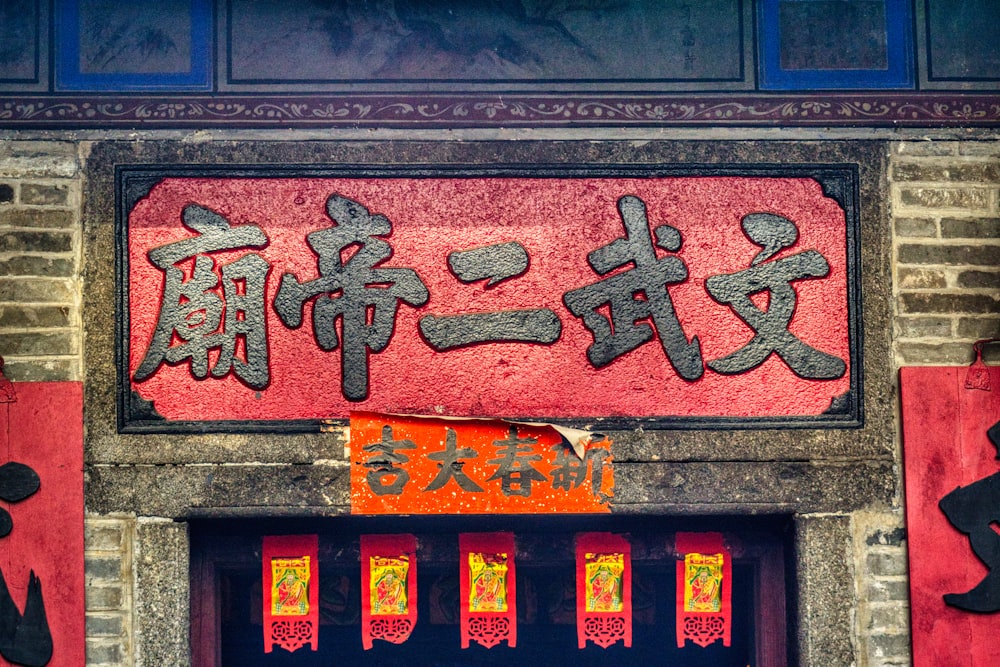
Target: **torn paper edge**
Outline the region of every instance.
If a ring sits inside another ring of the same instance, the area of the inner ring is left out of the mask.
[[[432,419],[448,421],[472,421],[502,423],[552,429],[570,446],[576,456],[582,461],[585,457],[585,449],[588,444],[605,439],[605,435],[601,433],[544,422],[534,422],[485,417],[470,417],[431,415],[374,412],[369,414],[374,414],[391,418],[403,418]],[[343,427],[345,436],[345,455],[350,458],[350,425]]]

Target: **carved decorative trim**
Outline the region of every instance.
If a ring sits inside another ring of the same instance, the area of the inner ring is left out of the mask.
[[[440,95],[406,96],[397,94],[289,96],[276,97],[187,95],[137,96],[74,96],[0,97],[0,129],[38,128],[140,127],[161,128],[194,127],[286,128],[291,127],[392,127],[415,128],[457,127],[746,126],[990,126],[1000,124],[1000,94],[839,93],[826,95],[596,95]]]

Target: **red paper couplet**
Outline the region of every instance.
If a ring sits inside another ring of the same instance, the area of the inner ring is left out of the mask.
[[[679,559],[676,564],[677,645],[682,649],[688,638],[700,646],[705,647],[721,638],[724,646],[731,646],[732,606],[732,555],[724,545],[722,533],[676,533],[675,552]]]
[[[516,602],[515,543],[513,533],[463,533],[459,535],[462,648],[468,648],[471,639],[487,648],[492,648],[506,639],[509,647],[515,647],[517,630]]]
[[[632,637],[631,559],[631,548],[629,542],[622,536],[609,533],[581,533],[576,539],[577,586],[576,590],[578,647],[583,649],[588,639],[604,649],[621,640],[630,648]]]
[[[996,519],[1000,514],[994,489],[1000,484],[1000,461],[998,455],[1000,434],[1000,367],[977,365],[970,367],[909,367],[899,370],[902,416],[911,617],[914,667],[975,667],[1000,664],[1000,643],[997,639],[1000,611],[971,611],[966,594],[981,589],[1000,575],[996,559]],[[969,376],[978,371],[978,382],[969,383]]]
[[[275,645],[292,652],[309,643],[314,652],[318,649],[319,610],[318,537],[314,535],[293,535],[289,536],[263,536],[262,572],[264,651],[269,654]]]
[[[0,629],[0,665],[44,665],[51,667],[85,665],[84,487],[83,480],[83,383],[77,382],[5,382],[0,358],[0,497],[0,594],[5,620]]]
[[[374,638],[398,644],[408,640],[417,620],[417,578],[416,537],[410,534],[395,535],[361,535],[361,558],[362,588],[365,592],[362,596],[362,640],[365,651],[372,648]]]

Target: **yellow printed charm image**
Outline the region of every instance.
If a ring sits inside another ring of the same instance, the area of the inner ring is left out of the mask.
[[[507,612],[507,573],[508,569],[506,553],[496,554],[469,553],[469,571],[470,575],[469,612]]]
[[[624,555],[620,553],[605,554],[585,553],[586,561],[585,565],[587,582],[586,593],[586,610],[592,612],[621,612],[623,608],[622,594],[624,565]]]
[[[721,589],[723,581],[723,554],[711,554],[707,555],[695,553],[685,554],[685,576],[684,607],[685,611],[704,612],[719,612],[721,608]]]
[[[371,615],[408,615],[407,581],[409,566],[409,560],[408,556],[388,557],[372,556],[370,560],[370,577],[369,588]]]
[[[273,558],[271,562],[272,574],[272,601],[273,609],[272,616],[306,616],[309,612],[310,606],[308,592],[310,577],[310,556],[305,556],[301,558]]]

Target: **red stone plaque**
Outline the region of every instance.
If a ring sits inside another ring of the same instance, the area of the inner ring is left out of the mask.
[[[586,421],[598,418],[619,426],[856,425],[860,421],[856,316],[856,173],[853,167],[816,165],[811,167],[731,168],[440,170],[436,176],[409,170],[227,169],[135,168],[119,171],[121,426],[124,430],[314,428],[320,420],[345,419],[350,411]]]

